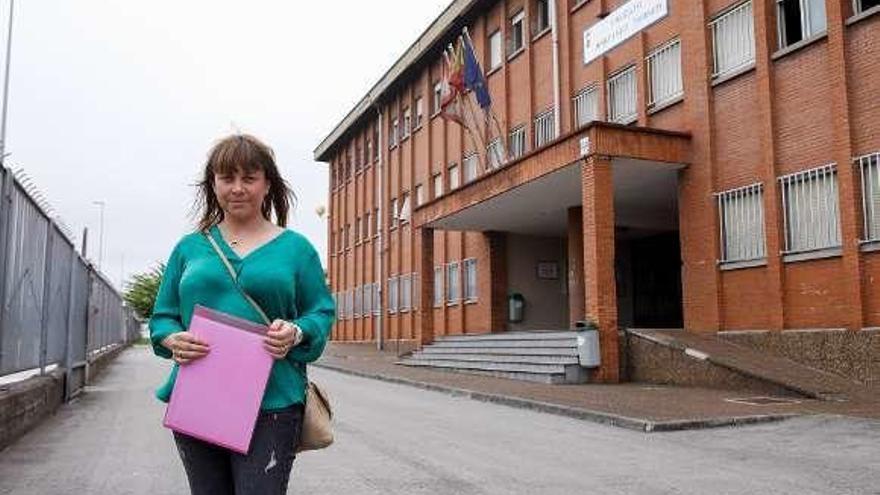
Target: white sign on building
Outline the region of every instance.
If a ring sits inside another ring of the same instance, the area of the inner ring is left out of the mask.
[[[585,65],[612,49],[635,34],[664,17],[668,14],[667,0],[631,0],[615,10],[609,15],[584,31],[584,61]]]

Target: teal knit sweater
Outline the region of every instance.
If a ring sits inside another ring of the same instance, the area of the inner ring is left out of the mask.
[[[304,401],[306,378],[304,365],[317,359],[324,349],[335,315],[335,305],[326,285],[324,273],[317,252],[305,237],[290,230],[285,230],[270,241],[242,257],[238,256],[223,239],[215,225],[209,231],[224,252],[238,274],[240,286],[262,307],[270,319],[283,319],[297,324],[303,332],[303,342],[291,349],[285,358],[274,362],[261,405],[262,410],[278,409]],[[170,334],[188,329],[194,306],[198,304],[255,322],[264,323],[259,315],[236,288],[224,264],[202,233],[196,232],[183,237],[172,251],[158,292],[149,326],[153,351],[160,357],[171,359],[171,352],[160,343]],[[155,393],[164,402],[169,400],[178,369],[176,362],[167,380]]]

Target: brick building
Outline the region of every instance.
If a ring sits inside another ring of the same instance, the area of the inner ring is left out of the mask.
[[[332,338],[346,341],[401,340],[426,343],[441,335],[572,328],[573,322],[587,318],[599,325],[603,363],[595,380],[618,381],[618,328],[681,328],[693,332],[846,328],[853,331],[880,325],[880,96],[880,0],[455,0],[314,151],[316,160],[330,163],[329,278],[341,311]],[[459,125],[438,115],[444,50],[465,27],[486,77],[501,130],[485,125],[474,140]],[[526,307],[519,322],[508,319],[508,296],[522,294]]]

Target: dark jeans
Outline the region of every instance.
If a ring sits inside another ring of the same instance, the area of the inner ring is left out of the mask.
[[[258,416],[248,455],[243,455],[176,432],[174,438],[187,475],[192,495],[282,495],[286,493],[295,454],[295,449],[300,437],[303,415],[303,406],[298,404],[287,408],[275,411],[262,411]]]

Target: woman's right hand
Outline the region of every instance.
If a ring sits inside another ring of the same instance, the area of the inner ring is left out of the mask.
[[[172,359],[180,364],[186,364],[203,357],[211,351],[208,343],[198,338],[190,332],[182,331],[170,335],[162,341],[162,345],[172,351]]]

